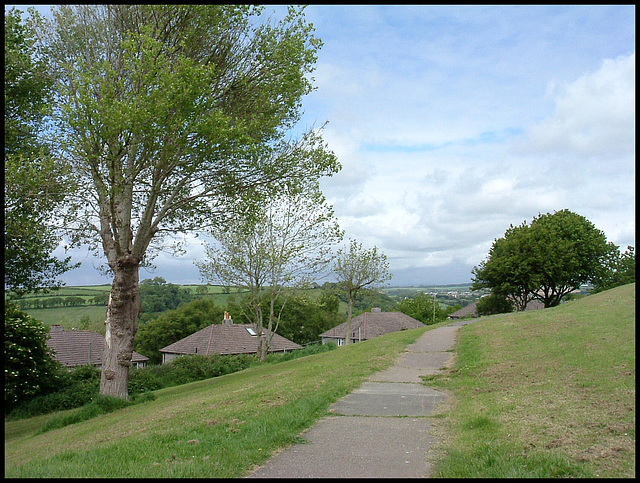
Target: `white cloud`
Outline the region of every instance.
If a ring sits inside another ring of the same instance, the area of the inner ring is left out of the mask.
[[[634,99],[633,56],[604,62],[600,70],[563,85],[555,99],[557,109],[546,119],[527,130],[526,144],[518,143],[517,135],[498,137],[475,135],[480,142],[452,143],[418,150],[404,149],[368,150],[363,137],[362,148],[358,151],[353,141],[351,155],[367,166],[368,175],[354,198],[344,195],[346,202],[337,204],[336,210],[349,234],[385,249],[398,270],[410,267],[441,267],[448,264],[476,265],[485,257],[493,240],[503,235],[508,226],[531,221],[534,216],[567,208],[587,216],[615,242],[633,233],[633,221],[613,221],[633,219],[633,207],[625,210],[624,205],[634,204],[633,176],[634,170],[631,158],[601,163],[612,154],[605,149],[613,144],[617,153],[635,153],[634,143],[628,134],[634,130]],[[546,142],[544,152],[531,138],[545,134],[556,142]],[[377,140],[393,145],[394,137],[379,128]],[[580,135],[586,140],[581,144],[557,141],[561,139],[578,139]],[[543,126],[560,125],[556,133],[548,134]],[[603,220],[599,214],[604,212],[618,214]],[[408,122],[415,120],[409,109]]]
[[[552,84],[549,92],[555,98],[556,109],[553,115],[530,129],[527,148],[540,153],[576,154],[582,157],[596,156],[607,158],[614,158],[635,153],[635,53],[628,56],[621,56],[615,59],[605,59],[600,70],[583,76],[572,83]]]

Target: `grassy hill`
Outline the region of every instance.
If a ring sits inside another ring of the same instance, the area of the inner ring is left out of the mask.
[[[449,373],[426,382],[452,393],[451,403],[432,419],[441,442],[435,454],[437,477],[557,477],[568,476],[635,477],[635,283],[550,309],[482,318],[460,330],[456,364]],[[297,441],[300,433],[325,414],[331,403],[358,387],[368,375],[389,366],[406,346],[432,327],[399,332],[332,351],[277,364],[267,364],[218,378],[158,391],[156,399],[60,429],[39,433],[49,416],[5,423],[5,477],[242,477],[281,448]]]
[[[267,364],[225,376],[158,391],[156,400],[128,407],[96,418],[41,434],[37,434],[51,415],[5,423],[5,477],[241,477],[254,466],[264,462],[279,449],[298,440],[299,433],[325,414],[331,403],[354,390],[372,373],[388,367],[405,347],[428,329],[422,328],[404,331],[324,353],[276,364]]]
[[[437,476],[452,478],[490,478],[588,476],[597,477],[635,477],[635,283],[544,310],[489,317],[460,330],[457,365],[451,374],[429,382],[455,394],[454,403],[442,420],[436,422],[445,443],[441,449],[446,456],[437,465]]]

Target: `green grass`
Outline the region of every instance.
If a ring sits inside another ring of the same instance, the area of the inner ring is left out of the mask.
[[[299,434],[327,413],[330,404],[354,390],[372,373],[390,366],[408,344],[433,327],[397,332],[371,340],[326,352],[276,364],[266,364],[221,377],[156,391],[156,400],[134,405],[78,423],[40,433],[49,419],[42,417],[5,423],[5,477],[55,477],[110,478],[136,477],[155,478],[180,477],[243,477],[282,448],[299,441]]]
[[[44,308],[34,309],[30,308],[25,310],[29,315],[42,322],[46,325],[59,324],[68,329],[74,328],[79,328],[81,320],[87,316],[92,320],[86,330],[92,330],[104,333],[104,322],[106,315],[106,306],[79,306],[75,307],[66,307]]]
[[[92,297],[111,290],[111,284],[102,284],[104,285],[82,286],[65,286],[51,291],[46,294],[28,294],[23,297],[26,299],[35,298],[58,297],[77,296]]]
[[[427,383],[452,393],[452,403],[442,417],[433,420],[442,441],[438,451],[441,457],[435,467],[435,477],[454,478],[631,477],[635,476],[635,283],[554,308],[485,318],[461,329],[456,364],[449,374],[430,379]]]
[[[460,329],[455,365],[443,375],[429,378],[428,384],[449,392],[453,397],[431,418],[438,443],[433,454],[435,477],[460,478],[635,477],[635,283],[546,310],[486,317]],[[5,423],[5,477],[243,477],[279,450],[299,440],[299,434],[326,413],[331,403],[358,387],[368,375],[391,365],[402,350],[426,331],[447,324],[443,323],[425,328],[399,332],[357,344],[287,362],[257,366],[235,374],[156,391],[156,399],[39,434],[52,417],[63,417],[72,411]]]

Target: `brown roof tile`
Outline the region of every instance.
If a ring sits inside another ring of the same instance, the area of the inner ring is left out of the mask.
[[[477,300],[448,315],[448,319],[454,319],[468,317],[478,317],[477,310]]]
[[[55,359],[61,362],[64,366],[71,367],[89,364],[96,365],[102,365],[102,360],[105,343],[105,337],[93,331],[78,330],[64,331],[58,327],[57,330],[52,330],[47,341],[47,346],[55,350]],[[132,362],[147,362],[148,358],[134,351],[132,358]]]
[[[401,312],[366,312],[352,319],[351,324],[351,335],[352,339],[361,340],[367,340],[388,333],[405,329],[411,329],[426,326],[423,323]],[[323,338],[345,338],[346,330],[346,322],[345,322],[319,335]]]
[[[164,353],[187,354],[238,354],[257,353],[258,337],[252,335],[247,329],[254,330],[255,326],[251,324],[225,324],[213,324],[159,350]],[[269,353],[294,350],[303,347],[275,333],[274,332]],[[264,329],[263,333],[268,333],[268,329]]]

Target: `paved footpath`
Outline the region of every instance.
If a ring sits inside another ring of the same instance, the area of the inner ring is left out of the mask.
[[[427,332],[414,343],[409,345],[394,366],[371,376],[357,390],[334,403],[329,410],[333,415],[321,419],[302,435],[309,443],[296,444],[279,453],[251,474],[248,478],[397,478],[428,477],[431,470],[427,455],[436,440],[429,434],[431,424],[429,418],[436,404],[447,399],[448,395],[423,385],[421,376],[440,373],[452,360],[455,335],[457,328],[471,321],[453,323]]]

